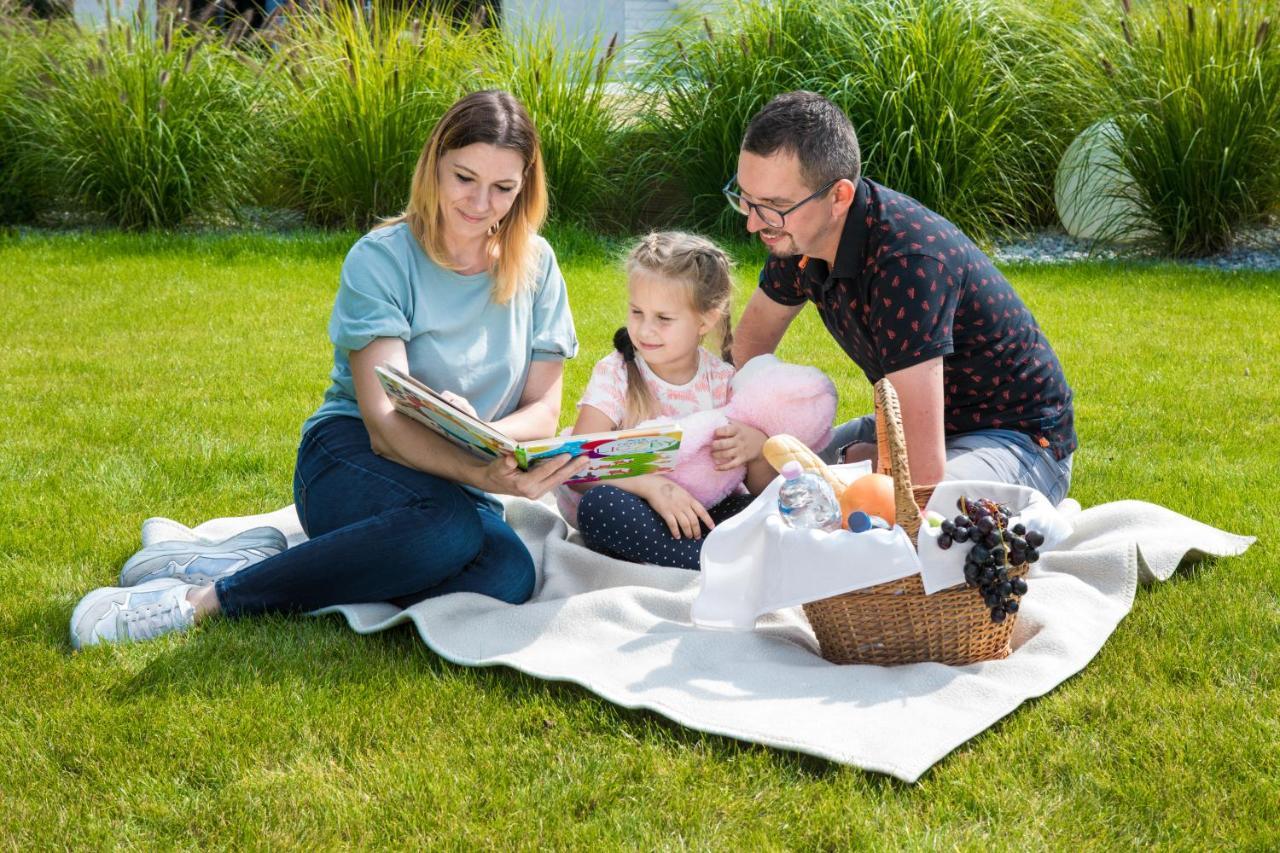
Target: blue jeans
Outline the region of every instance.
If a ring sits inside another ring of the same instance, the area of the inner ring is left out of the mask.
[[[946,459],[944,480],[983,480],[1028,486],[1041,492],[1055,505],[1067,496],[1071,478],[1072,456],[1059,460],[1047,449],[1041,447],[1027,434],[1013,430],[988,429],[946,436]],[[843,448],[854,443],[877,444],[874,415],[866,415],[836,427],[832,441],[820,455],[825,462],[834,463]]]
[[[535,585],[535,570],[530,552],[496,510],[455,483],[374,455],[364,422],[356,417],[336,416],[317,422],[307,431],[299,447],[294,482],[295,506],[309,540],[216,582],[215,589],[224,613],[235,616],[267,612],[303,612],[340,603],[390,602],[404,608],[421,600],[454,592],[476,592],[514,604],[529,600]]]

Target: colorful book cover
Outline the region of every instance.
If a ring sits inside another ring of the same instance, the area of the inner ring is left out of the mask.
[[[589,456],[590,463],[582,475],[567,482],[584,483],[668,471],[674,467],[682,433],[677,424],[667,424],[579,436],[568,435],[518,443],[490,426],[449,403],[427,386],[390,364],[374,367],[380,382],[397,410],[418,421],[449,440],[483,458],[492,459],[503,453],[511,453],[521,468],[526,470],[538,460],[568,453],[574,456]]]

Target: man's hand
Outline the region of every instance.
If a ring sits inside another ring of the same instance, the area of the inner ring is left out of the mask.
[[[585,455],[575,458],[567,453],[540,461],[527,471],[520,470],[513,456],[505,454],[487,465],[482,478],[484,490],[491,493],[512,495],[535,500],[566,481],[582,473],[590,463]]]
[[[639,493],[663,519],[667,525],[672,536],[677,539],[684,538],[697,539],[702,537],[701,524],[705,524],[709,530],[715,526],[706,509],[682,487],[661,475],[652,475]]]
[[[711,446],[711,454],[718,470],[722,471],[747,464],[761,456],[763,445],[768,437],[758,430],[746,425],[731,421],[729,425],[716,430],[715,439]]]

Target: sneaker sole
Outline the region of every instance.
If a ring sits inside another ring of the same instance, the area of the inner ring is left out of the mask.
[[[169,578],[174,576],[158,574],[166,569],[175,557],[183,557],[226,554],[237,550],[254,549],[266,552],[265,556],[274,556],[287,548],[287,538],[274,527],[260,527],[248,530],[217,543],[205,544],[188,541],[171,541],[155,543],[141,550],[125,563],[120,573],[120,586],[129,587],[160,578]],[[190,574],[183,574],[175,578],[185,583],[204,585],[233,572],[219,572],[208,574],[197,571]]]
[[[120,588],[104,587],[87,594],[72,612],[70,623],[70,637],[73,650],[77,651],[85,647],[99,644],[97,640],[82,644],[79,627],[88,620],[88,625],[95,625],[114,605],[113,594]],[[183,581],[172,578],[158,578],[132,587],[134,591],[142,592],[167,588],[177,585],[185,585]]]

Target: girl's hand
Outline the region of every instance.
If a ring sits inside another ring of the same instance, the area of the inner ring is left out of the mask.
[[[672,536],[677,539],[684,538],[697,539],[702,537],[702,523],[712,530],[715,525],[705,508],[683,488],[665,477],[658,475],[652,475],[651,481],[646,485],[641,495],[662,518],[667,525]]]
[[[590,463],[586,456],[575,457],[565,454],[542,460],[527,471],[520,470],[513,456],[504,454],[487,465],[482,476],[482,488],[489,493],[512,495],[536,500],[554,488],[582,473]]]
[[[760,457],[767,438],[762,432],[747,425],[732,422],[727,426],[716,429],[715,438],[711,446],[711,454],[718,470],[722,471],[747,464]]]
[[[439,394],[444,400],[452,405],[475,418],[481,420],[474,408],[466,398],[449,391],[444,391]]]

